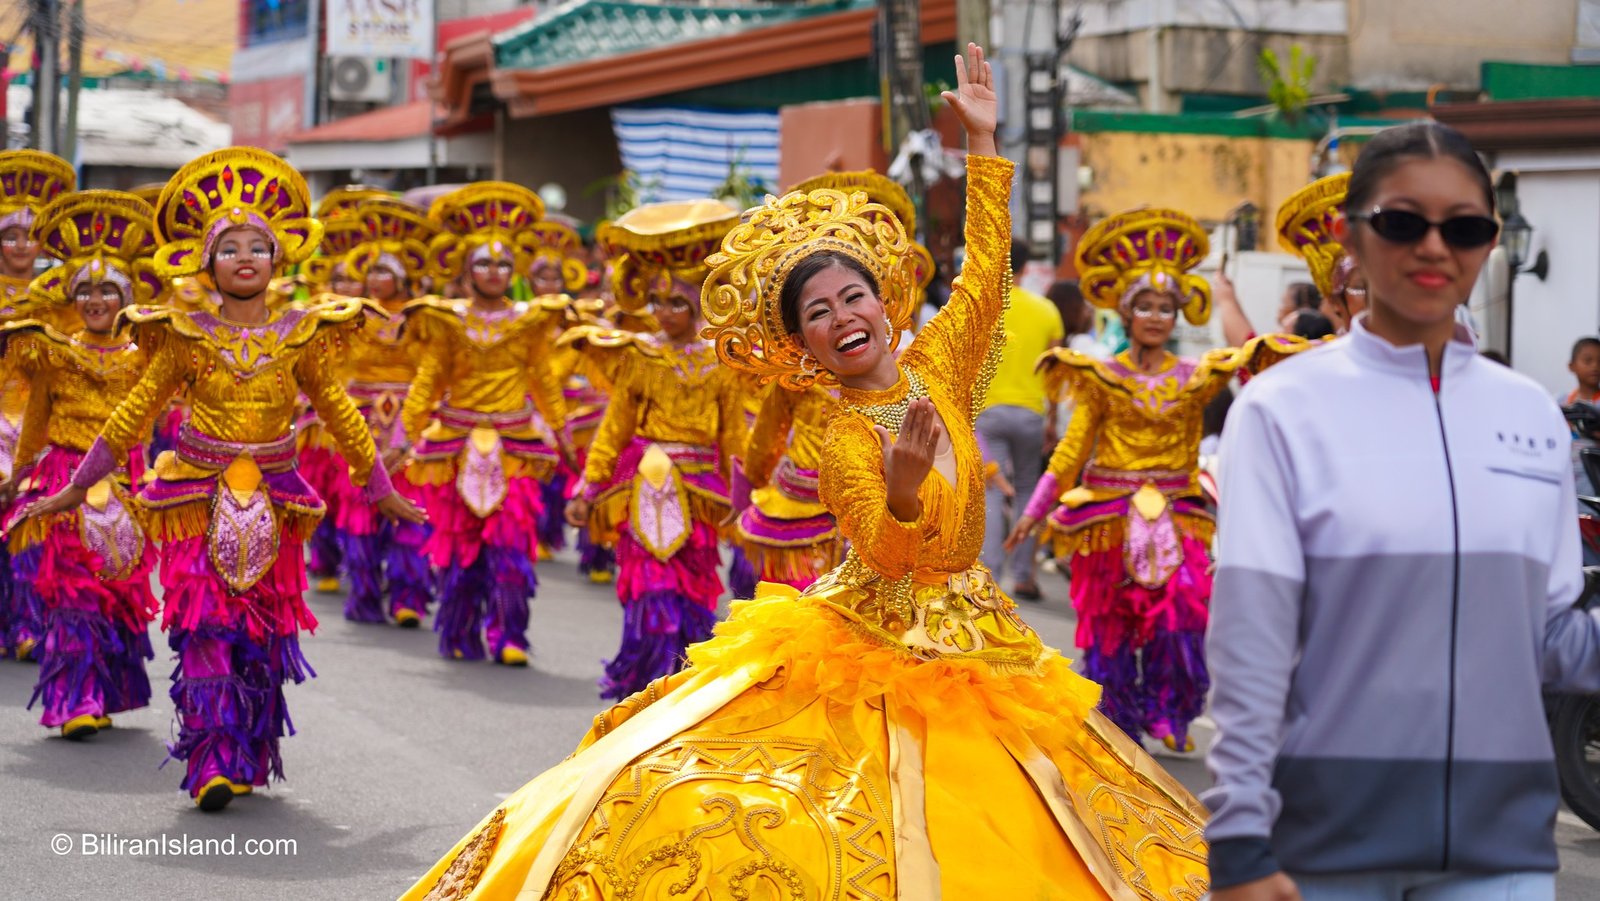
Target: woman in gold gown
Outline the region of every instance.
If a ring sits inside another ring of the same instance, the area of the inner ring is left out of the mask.
[[[982,540],[982,469],[972,424],[1007,291],[1011,163],[995,157],[992,76],[976,46],[958,69],[959,92],[945,94],[969,131],[967,261],[949,304],[896,363],[891,344],[911,315],[906,234],[885,208],[841,191],[796,192],[752,211],[724,241],[702,299],[723,360],[797,387],[820,380],[840,383],[842,411],[832,420],[819,491],[854,547],[846,562],[805,591],[767,583],[690,653],[690,666],[601,715],[575,755],[511,795],[413,887],[406,898],[645,899],[1197,899],[1207,891],[1201,810],[1192,797],[1094,709],[1099,693],[1026,626],[977,560]]]

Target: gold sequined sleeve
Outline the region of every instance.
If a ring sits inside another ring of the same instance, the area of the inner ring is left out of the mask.
[[[1075,405],[1065,432],[1053,451],[1046,471],[1055,477],[1056,483],[1064,489],[1075,485],[1093,450],[1105,417],[1105,398],[1100,391],[1087,387],[1080,387],[1075,393]]]
[[[589,448],[583,479],[592,488],[603,485],[612,478],[619,455],[631,440],[637,427],[640,388],[637,382],[636,368],[649,364],[630,359],[614,386],[604,417]]]
[[[33,462],[49,442],[49,422],[52,407],[48,373],[34,372],[30,391],[13,457],[13,468]]]
[[[718,422],[718,434],[720,467],[723,477],[732,479],[733,459],[746,451],[747,433],[743,401],[745,384],[741,377],[731,369],[725,368],[719,371]]]
[[[800,394],[785,389],[774,382],[765,387],[762,403],[750,432],[743,456],[745,475],[752,487],[762,487],[767,484],[775,467],[785,452],[792,424],[795,404]]]
[[[156,416],[165,409],[168,402],[184,383],[189,381],[193,347],[191,341],[169,333],[163,334],[158,341],[148,340],[145,334],[164,327],[153,324],[136,329],[140,345],[148,348],[154,342],[156,348],[140,380],[112,413],[101,430],[100,437],[116,459],[125,458],[131,449],[144,441]]]
[[[921,528],[918,522],[907,523],[897,520],[888,508],[882,444],[868,420],[858,415],[838,416],[830,426],[824,444],[819,472],[819,494],[821,502],[835,515],[840,530],[860,557],[872,570],[889,579],[895,579],[913,571],[921,541]]]
[[[447,359],[452,351],[449,331],[430,321],[434,313],[424,310],[413,315],[406,328],[414,337],[409,341],[422,354],[417,370],[402,406],[402,423],[409,443],[416,444],[432,417],[443,390],[442,377]]]
[[[345,337],[355,327],[347,326],[326,327],[303,349],[295,363],[295,373],[304,394],[328,431],[333,437],[350,468],[351,479],[357,486],[365,486],[373,470],[376,459],[376,446],[366,422],[345,389],[340,361],[347,356],[348,342]]]
[[[969,397],[987,356],[994,329],[1004,306],[1004,287],[1010,264],[1011,221],[1009,205],[1014,164],[1004,158],[969,155],[965,231],[966,256],[961,272],[952,284],[949,303],[924,326],[906,353],[906,363],[930,381],[939,380],[957,397]]]
[[[555,367],[553,357],[555,349],[549,335],[550,330],[545,317],[539,317],[539,324],[529,329],[529,341],[530,352],[528,360],[529,393],[540,413],[553,431],[559,436],[563,434],[567,416],[566,402],[561,379]]]

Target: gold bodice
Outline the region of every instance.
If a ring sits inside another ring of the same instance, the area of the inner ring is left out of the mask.
[[[536,306],[511,305],[500,311],[484,312],[467,301],[426,298],[406,306],[407,323],[423,353],[402,413],[408,438],[416,442],[439,404],[474,413],[507,414],[525,410],[529,396],[549,426],[559,433],[567,416],[560,383],[550,363],[550,312]]]
[[[604,419],[589,450],[585,471],[586,481],[593,486],[610,480],[618,457],[633,438],[659,443],[717,448],[721,454],[721,466],[726,475],[732,456],[743,447],[744,423],[739,381],[734,372],[719,364],[713,346],[698,340],[684,347],[674,346],[658,336],[633,335],[621,351],[624,355],[614,368],[616,376]]]
[[[820,467],[826,426],[838,401],[830,390],[815,386],[804,392],[788,391],[774,383],[763,389],[759,395],[759,406],[744,453],[744,472],[754,488],[768,483],[777,464],[784,456],[801,469],[815,471]]]
[[[370,324],[351,339],[348,368],[346,374],[350,382],[366,384],[406,384],[412,381],[418,368],[419,348],[409,341],[404,329],[405,321],[402,313],[405,301],[397,302],[374,302],[388,314],[387,318]]]
[[[104,426],[102,437],[119,456],[145,439],[152,419],[178,390],[187,388],[189,423],[201,433],[226,442],[267,443],[290,434],[299,409],[298,397],[306,397],[349,461],[356,484],[364,484],[374,462],[374,447],[365,423],[348,396],[338,375],[337,361],[347,356],[350,336],[373,310],[358,300],[344,300],[274,311],[264,324],[248,326],[230,322],[213,313],[138,306],[123,313],[134,324],[136,341],[151,352],[148,368]]]
[[[31,461],[48,443],[81,452],[87,451],[116,407],[139,380],[149,358],[144,349],[124,338],[118,339],[81,332],[71,338],[42,323],[29,320],[8,326],[5,353],[9,364],[28,379],[32,390],[17,449],[17,460]]]

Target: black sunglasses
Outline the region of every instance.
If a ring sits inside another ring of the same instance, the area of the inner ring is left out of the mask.
[[[1349,220],[1367,223],[1378,236],[1391,243],[1414,244],[1424,239],[1430,229],[1437,228],[1444,242],[1454,248],[1465,250],[1479,248],[1492,242],[1499,233],[1499,223],[1491,217],[1476,215],[1466,215],[1449,218],[1441,222],[1434,222],[1419,214],[1408,210],[1375,209],[1370,213],[1348,215]]]

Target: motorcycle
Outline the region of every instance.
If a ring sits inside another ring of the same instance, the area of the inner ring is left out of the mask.
[[[1593,829],[1600,830],[1600,694],[1565,694],[1545,693],[1544,700],[1562,798],[1570,810]],[[1600,498],[1580,496],[1579,528],[1584,544],[1600,554]],[[1586,405],[1573,405],[1583,409],[1563,408],[1568,420],[1585,434],[1600,432],[1600,411]],[[1600,596],[1600,567],[1586,567],[1583,591],[1573,607],[1588,611]],[[1580,454],[1580,460],[1593,485],[1600,486],[1600,449],[1585,449]]]

